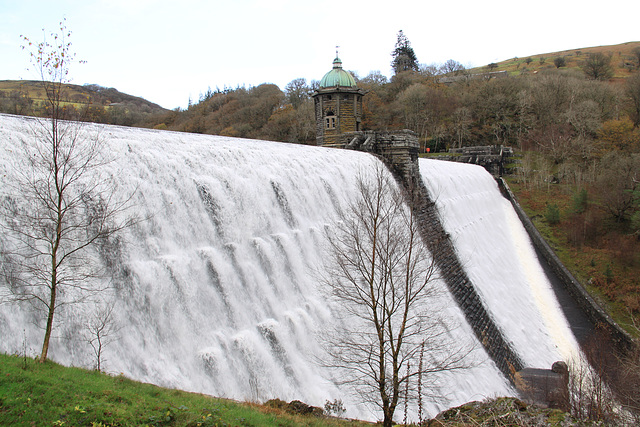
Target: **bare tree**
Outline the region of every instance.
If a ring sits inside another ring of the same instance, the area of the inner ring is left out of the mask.
[[[286,101],[291,104],[292,104],[295,109],[299,108],[306,100],[310,99],[310,95],[312,90],[307,84],[306,79],[302,78],[297,78],[289,82],[285,87],[285,91]]]
[[[375,404],[382,410],[385,426],[391,426],[396,408],[402,399],[417,400],[416,378],[421,378],[421,392],[430,388],[425,382],[430,373],[465,368],[465,359],[470,351],[447,340],[451,326],[446,324],[434,307],[436,269],[432,258],[419,236],[418,226],[411,210],[404,202],[403,195],[390,175],[381,163],[370,175],[361,174],[358,180],[358,197],[328,235],[330,246],[327,284],[332,296],[350,317],[327,339],[328,365],[340,370],[342,381],[352,386],[364,401]],[[423,363],[419,363],[422,348],[429,357]],[[433,382],[430,392],[435,391]]]
[[[640,337],[640,325],[630,316],[633,322],[632,326],[636,337],[633,341],[631,347],[620,358],[622,368],[620,374],[621,381],[618,384],[618,391],[625,408],[634,420],[636,425],[640,425]]]
[[[97,305],[86,325],[86,340],[93,350],[95,358],[95,364],[94,366],[97,371],[101,371],[105,361],[104,356],[104,351],[108,345],[117,340],[120,328],[115,321],[113,313],[114,307],[114,303],[104,303]]]
[[[4,240],[0,258],[5,291],[2,300],[12,302],[28,302],[45,314],[44,337],[39,361],[44,362],[47,358],[56,312],[64,305],[81,301],[106,287],[102,284],[100,262],[95,252],[90,250],[93,245],[107,239],[131,223],[131,219],[119,220],[128,206],[130,197],[116,201],[112,179],[102,172],[106,161],[100,135],[90,135],[79,122],[64,121],[66,113],[63,101],[63,90],[68,81],[69,66],[74,59],[68,39],[70,35],[63,20],[59,33],[51,33],[50,38],[34,46],[28,38],[24,37],[33,64],[39,73],[44,91],[48,119],[36,119],[31,130],[34,138],[23,141],[23,157],[18,170],[13,171],[14,180],[7,183],[0,211],[4,220],[0,222]]]
[[[462,148],[464,140],[469,137],[471,133],[470,128],[473,123],[472,118],[472,113],[468,108],[463,106],[458,108],[454,111],[453,118],[453,128],[455,135],[458,148]]]
[[[444,64],[442,64],[440,68],[441,74],[448,75],[457,75],[461,74],[465,71],[465,67],[460,63],[452,59],[448,59]]]
[[[609,80],[613,75],[613,70],[610,64],[611,62],[611,57],[600,52],[589,53],[583,65],[583,70],[588,77],[595,80]]]
[[[599,196],[601,209],[609,214],[618,222],[622,222],[629,219],[630,214],[633,212],[635,203],[635,193],[640,187],[640,154],[634,153],[626,154],[616,151],[611,151],[602,157],[601,162],[601,171],[597,179],[595,187],[596,191]]]
[[[630,101],[630,116],[633,122],[635,127],[640,127],[640,72],[636,72],[635,74],[627,78],[626,83],[626,92],[629,97]],[[638,49],[640,53],[640,48],[638,48]]]
[[[556,57],[553,62],[556,67],[557,68],[566,67],[566,58],[563,56],[559,56],[561,57]]]
[[[582,351],[576,360],[569,363],[566,379],[567,388],[566,399],[571,415],[579,420],[607,426],[639,426],[640,418],[640,342],[637,338],[625,344],[616,341],[612,336],[609,329],[600,324],[596,326],[595,331],[581,345]],[[633,323],[630,327],[639,332],[637,324],[632,319]]]

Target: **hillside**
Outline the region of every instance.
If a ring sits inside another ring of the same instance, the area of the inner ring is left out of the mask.
[[[554,62],[557,58],[564,58],[566,64],[559,68],[574,69],[581,72],[589,55],[599,53],[603,54],[611,58],[610,64],[613,72],[613,80],[619,80],[624,79],[636,71],[640,53],[640,41],[612,45],[582,48],[538,54],[525,57],[516,57],[495,63],[496,67],[487,65],[470,69],[470,73],[483,73],[489,71],[506,71],[511,75],[534,73],[546,70],[552,70],[557,68]]]
[[[73,108],[79,113],[82,120],[103,123],[132,126],[145,126],[146,121],[153,116],[166,113],[167,110],[142,98],[123,93],[114,88],[108,88],[95,84],[81,85],[66,84],[63,93],[63,100],[64,104]],[[41,81],[25,80],[1,80],[0,85],[0,112],[9,114],[30,115],[40,115],[44,104],[45,96]]]

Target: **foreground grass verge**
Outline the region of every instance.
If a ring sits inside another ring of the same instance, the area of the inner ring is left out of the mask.
[[[0,355],[0,425],[5,426],[208,426],[362,426],[367,424],[312,416],[293,415],[275,409],[247,403],[242,403],[183,391],[167,389],[130,380],[122,376],[112,376],[95,371],[65,367],[49,361],[41,365],[28,357]]]

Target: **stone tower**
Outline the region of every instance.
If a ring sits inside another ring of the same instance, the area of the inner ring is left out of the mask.
[[[362,99],[365,92],[357,87],[355,80],[349,72],[342,69],[342,61],[336,56],[333,62],[333,69],[325,74],[320,82],[319,87],[313,94],[316,120],[316,140],[318,145],[338,145],[342,139],[341,135],[348,132],[361,131],[362,109]]]

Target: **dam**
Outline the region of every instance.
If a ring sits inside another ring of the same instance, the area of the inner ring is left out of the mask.
[[[109,274],[102,279],[109,289],[100,296],[113,304],[119,337],[105,349],[104,370],[140,381],[239,400],[298,399],[318,407],[337,398],[343,400],[348,416],[374,420],[381,415],[340,386],[336,373],[322,366],[322,334],[335,322],[337,306],[327,299],[318,278],[326,248],[326,230],[346,213],[349,202],[357,196],[357,174],[374,169],[381,160],[362,152],[223,137],[85,124],[81,131],[86,138],[101,138],[112,158],[104,171],[113,178],[123,199],[133,194],[131,202],[142,221],[125,230],[119,238],[95,250]],[[454,250],[484,309],[524,367],[549,369],[555,361],[572,359],[580,351],[522,223],[490,174],[479,166],[420,159],[421,180],[433,201],[440,224],[450,237]],[[458,326],[449,332],[456,341],[474,346],[469,369],[435,374],[429,381],[437,398],[425,403],[429,415],[468,401],[517,394],[508,377],[488,353],[443,280],[435,285],[442,290],[433,306]],[[93,367],[92,351],[81,333],[95,307],[88,303],[68,305],[59,312],[50,351],[51,360],[68,365]],[[27,304],[0,304],[0,352],[37,354],[42,338],[42,317]],[[0,200],[21,202],[6,186],[20,169],[19,152],[32,138],[36,119],[0,114]]]

